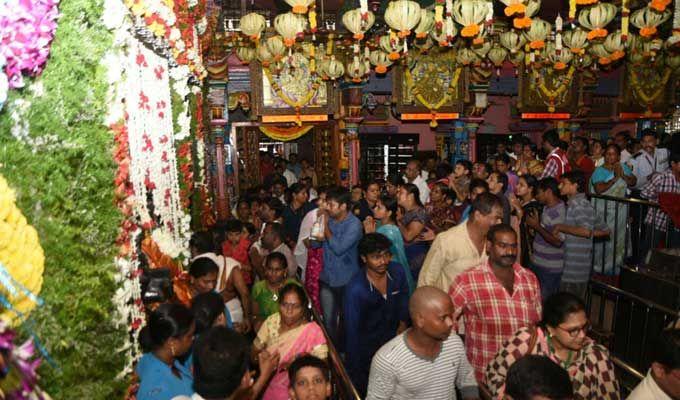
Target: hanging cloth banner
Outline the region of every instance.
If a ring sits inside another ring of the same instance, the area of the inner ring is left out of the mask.
[[[261,125],[259,128],[261,132],[272,139],[280,141],[289,141],[294,140],[302,136],[308,132],[313,128],[313,125],[308,125],[287,127],[283,128],[282,127]]]

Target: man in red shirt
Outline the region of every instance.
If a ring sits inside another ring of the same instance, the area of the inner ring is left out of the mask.
[[[262,181],[263,181],[275,172],[275,167],[270,153],[260,151],[260,169]]]
[[[586,186],[589,186],[590,179],[595,167],[594,163],[588,154],[589,146],[588,140],[585,137],[577,136],[572,139],[569,155],[572,170],[579,170],[583,172],[585,177]]]
[[[557,130],[552,129],[545,132],[543,135],[542,147],[548,154],[545,161],[545,167],[538,180],[548,177],[553,177],[559,181],[563,173],[570,172],[571,168],[566,153],[560,146],[561,141]]]
[[[485,369],[505,340],[512,336],[519,328],[532,325],[540,319],[542,310],[539,282],[532,272],[516,263],[518,247],[517,235],[511,226],[506,224],[499,224],[490,228],[487,237],[486,249],[489,257],[488,261],[470,269],[457,276],[450,288],[449,293],[455,308],[454,316],[458,318],[462,315],[465,326],[465,340],[466,354],[474,370],[478,382],[482,381]]]

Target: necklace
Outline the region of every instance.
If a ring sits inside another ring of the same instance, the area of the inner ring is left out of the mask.
[[[270,285],[267,281],[266,285],[268,289],[272,292],[272,300],[275,302],[277,302],[279,298],[278,293],[278,291],[282,285],[280,284],[274,285]]]

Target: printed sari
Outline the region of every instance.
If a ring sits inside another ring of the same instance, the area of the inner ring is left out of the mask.
[[[328,349],[322,329],[314,322],[309,322],[282,334],[280,332],[280,314],[276,313],[269,317],[263,324],[255,340],[255,346],[266,350],[271,353],[278,352],[280,356],[279,366],[262,397],[263,400],[288,400],[289,381],[287,367],[299,356],[303,354],[311,354],[325,360],[328,355]]]
[[[591,202],[597,214],[604,219],[610,230],[610,238],[603,243],[596,243],[594,247],[593,268],[594,272],[601,272],[607,275],[619,275],[619,269],[624,263],[625,257],[630,256],[632,251],[630,239],[626,234],[626,226],[629,213],[627,204],[622,202],[605,201],[594,197]],[[604,165],[596,168],[591,178],[590,192],[595,194],[594,184],[607,182],[614,178],[614,173],[604,167]],[[625,198],[627,185],[623,179],[619,178],[608,190],[601,194],[620,198]],[[621,164],[625,175],[633,173],[626,164]]]

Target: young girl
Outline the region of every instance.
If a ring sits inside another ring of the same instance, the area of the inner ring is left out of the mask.
[[[390,250],[394,261],[402,266],[404,269],[409,289],[409,295],[413,292],[415,284],[405,252],[403,239],[400,231],[396,223],[398,205],[395,198],[388,196],[381,196],[374,209],[374,218],[368,217],[364,222],[364,226],[366,233],[371,233],[376,232],[382,234],[388,238],[392,243]],[[376,229],[376,219],[379,225]]]
[[[254,331],[257,332],[264,321],[271,315],[278,312],[278,294],[280,289],[288,283],[298,283],[292,279],[286,279],[288,266],[286,258],[282,253],[274,252],[265,257],[265,280],[258,281],[252,288],[251,292],[252,302],[252,312],[251,312]]]

